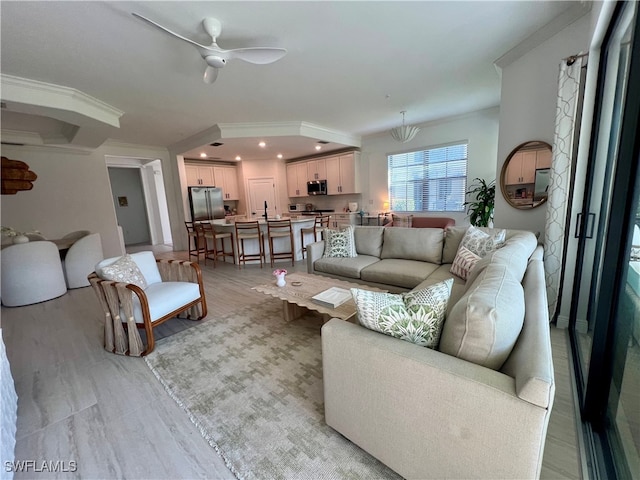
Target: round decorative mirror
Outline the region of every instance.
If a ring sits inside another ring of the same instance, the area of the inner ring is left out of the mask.
[[[552,153],[550,144],[542,141],[530,141],[517,146],[508,156],[502,168],[500,183],[503,196],[510,205],[519,209],[531,209],[541,205],[547,201]]]

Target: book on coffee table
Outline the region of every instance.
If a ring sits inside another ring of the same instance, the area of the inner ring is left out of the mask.
[[[352,298],[351,292],[345,289],[337,287],[332,287],[312,297],[313,301],[318,304],[330,308],[335,308],[341,305],[347,301]]]

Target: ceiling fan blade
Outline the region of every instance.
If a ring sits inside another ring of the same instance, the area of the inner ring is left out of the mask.
[[[241,48],[224,51],[224,54],[227,59],[239,59],[254,64],[267,64],[272,63],[282,58],[287,52],[287,50],[283,48],[257,47],[252,47],[248,48]]]
[[[205,83],[210,84],[214,83],[217,78],[219,70],[220,69],[207,65],[207,67],[205,70],[203,80]]]
[[[208,48],[192,40],[182,36],[153,21],[143,16],[136,13],[132,12],[132,15],[152,25],[161,30],[162,30],[171,35],[189,43],[197,47],[204,48]]]

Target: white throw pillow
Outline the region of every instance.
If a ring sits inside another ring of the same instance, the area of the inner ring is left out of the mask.
[[[138,286],[143,289],[147,289],[147,283],[144,276],[134,260],[128,253],[115,262],[107,266],[102,267],[100,276],[104,279],[113,281],[133,284]]]
[[[452,278],[420,290],[399,294],[376,292],[362,289],[352,288],[351,292],[356,305],[359,323],[364,327],[407,341],[430,348],[434,348],[438,346],[453,282]]]
[[[344,229],[339,231],[326,228],[324,230],[324,234],[325,248],[323,256],[332,258],[339,257],[345,258],[348,257],[356,257],[357,255],[354,236],[354,231],[352,226],[348,226]]]
[[[477,255],[461,245],[458,251],[451,267],[450,272],[466,281],[469,275],[469,274],[481,257]]]
[[[470,226],[464,236],[460,244],[460,246],[464,247],[478,256],[483,257],[501,247],[505,243],[506,232],[504,229],[500,230],[493,235],[488,234],[480,230],[473,226]]]

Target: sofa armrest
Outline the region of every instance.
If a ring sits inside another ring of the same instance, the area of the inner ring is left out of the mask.
[[[322,258],[324,251],[324,241],[323,240],[316,242],[312,243],[306,246],[307,258],[307,273],[312,274],[314,273],[314,264],[316,260]]]
[[[514,379],[502,373],[429,349],[368,330],[361,326],[334,319],[322,327],[322,346],[325,412],[326,423],[406,478],[538,478],[541,462],[549,410],[522,400],[516,395]]]

